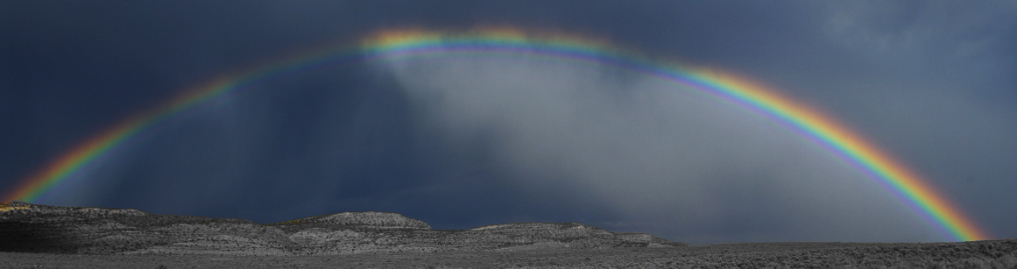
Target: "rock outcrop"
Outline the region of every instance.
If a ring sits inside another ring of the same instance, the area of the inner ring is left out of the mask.
[[[328,255],[360,253],[464,251],[511,251],[556,248],[591,249],[626,247],[679,247],[684,245],[646,234],[632,233],[615,233],[602,229],[577,223],[519,223],[492,225],[468,230],[433,230],[427,223],[395,213],[373,212],[348,212],[303,218],[274,224],[260,224],[247,220],[152,214],[138,210],[51,206],[16,202],[0,205],[0,251],[93,254],[134,254],[157,253],[189,254],[193,253],[247,255]]]
[[[367,212],[345,212],[328,215],[303,218],[283,223],[284,224],[321,224],[338,227],[359,228],[384,229],[419,229],[430,230],[431,226],[422,221],[406,217],[396,213],[378,212],[369,211]]]

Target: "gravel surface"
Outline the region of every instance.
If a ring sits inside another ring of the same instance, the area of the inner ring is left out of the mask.
[[[624,248],[593,250],[553,249],[502,252],[490,251],[438,252],[434,253],[357,254],[313,256],[171,255],[72,255],[25,253],[0,253],[0,268],[161,268],[274,268],[1017,268],[1017,239],[958,243],[907,243],[885,244],[853,243],[783,243],[694,246],[683,248]]]

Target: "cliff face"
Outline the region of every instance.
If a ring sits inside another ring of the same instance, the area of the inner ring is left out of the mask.
[[[348,212],[303,218],[286,222],[264,225],[241,219],[226,219],[152,214],[138,210],[48,206],[16,202],[0,206],[0,251],[19,252],[76,253],[84,254],[205,253],[245,255],[326,255],[373,252],[501,251],[507,251],[556,248],[598,249],[620,247],[677,247],[685,245],[643,234],[629,233],[618,234],[602,229],[577,223],[521,223],[493,225],[462,231],[433,230],[427,223],[394,213],[374,212]]]

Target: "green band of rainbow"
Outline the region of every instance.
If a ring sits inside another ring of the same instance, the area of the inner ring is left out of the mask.
[[[529,53],[612,65],[651,75],[666,81],[697,89],[733,102],[776,119],[833,152],[868,174],[877,183],[885,187],[939,228],[961,241],[989,239],[986,233],[915,173],[833,119],[764,87],[736,76],[713,70],[695,69],[679,65],[652,61],[637,54],[606,43],[576,36],[558,33],[537,33],[508,28],[496,29],[484,29],[459,33],[418,30],[381,31],[365,39],[357,46],[317,51],[298,55],[232,75],[224,76],[186,91],[175,99],[125,120],[66,152],[43,169],[29,177],[6,195],[2,201],[20,200],[33,201],[56,185],[64,181],[96,158],[112,150],[148,127],[158,123],[168,116],[225,93],[238,90],[252,83],[327,63],[374,59],[379,57],[400,58],[426,57],[458,52],[497,53]]]

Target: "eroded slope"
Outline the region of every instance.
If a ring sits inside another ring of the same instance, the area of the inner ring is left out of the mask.
[[[150,214],[139,210],[49,206],[17,202],[0,205],[0,251],[23,252],[99,254],[134,254],[157,253],[193,254],[280,255],[326,255],[364,253],[471,251],[513,251],[543,249],[605,249],[617,247],[640,247],[671,248],[685,245],[645,234],[631,233],[615,233],[602,229],[577,223],[518,223],[493,225],[462,231],[433,230],[427,223],[395,213],[375,212],[347,212],[303,218],[286,222],[264,225],[241,219],[220,219],[200,217]]]

